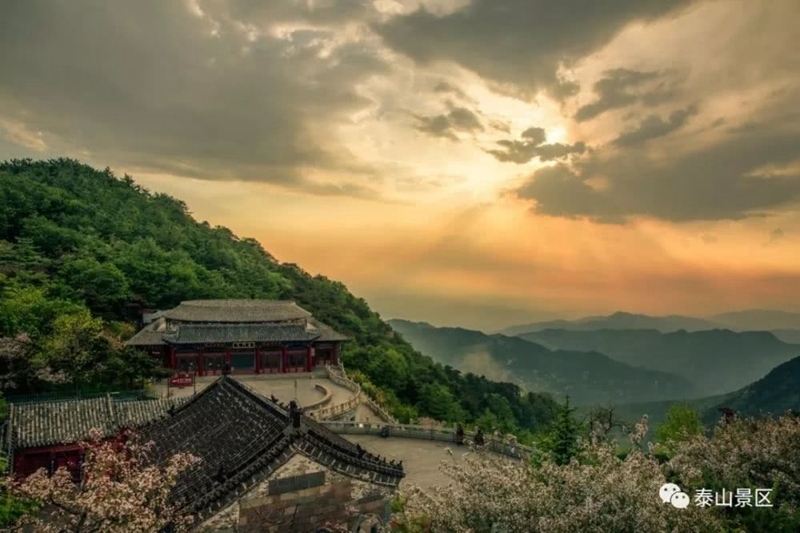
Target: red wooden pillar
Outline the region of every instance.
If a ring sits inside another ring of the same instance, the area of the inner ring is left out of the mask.
[[[309,372],[313,369],[313,358],[314,350],[312,345],[309,345],[307,349],[306,364],[306,371]]]
[[[173,346],[171,347],[170,348],[170,357],[169,368],[171,369],[175,369],[176,367],[176,355],[174,346]]]
[[[197,362],[197,368],[198,376],[203,376],[204,374],[204,366],[203,348],[198,349]]]
[[[332,359],[331,363],[334,365],[338,365],[339,350],[339,346],[338,344],[334,344],[332,352]]]
[[[281,351],[281,370],[280,368],[281,373],[286,373],[288,369],[288,361],[287,350],[285,346],[282,346]]]
[[[231,366],[231,354],[229,349],[228,348],[225,352],[225,364],[231,371],[233,374],[233,370]]]
[[[256,374],[260,374],[261,370],[261,358],[260,349],[256,347],[255,354],[255,372]]]

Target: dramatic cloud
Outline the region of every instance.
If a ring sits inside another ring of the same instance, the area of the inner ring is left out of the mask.
[[[512,83],[527,90],[550,88],[553,94],[562,98],[576,93],[577,87],[574,82],[564,80],[558,76],[562,66],[571,64],[610,42],[625,27],[633,21],[651,21],[674,13],[691,4],[690,0],[663,1],[659,0],[621,0],[588,3],[583,0],[566,0],[558,2],[543,0],[473,0],[461,9],[446,15],[435,14],[422,7],[409,14],[392,18],[374,28],[391,47],[420,63],[428,63],[438,60],[454,61],[484,77],[502,84]]]
[[[248,9],[245,2],[236,2],[232,13],[224,9],[228,4],[217,2],[198,4],[152,0],[111,4],[98,0],[59,2],[21,0],[10,2],[0,23],[0,65],[8,74],[0,85],[0,114],[6,124],[24,124],[13,132],[40,131],[63,153],[89,149],[115,165],[206,179],[240,179],[270,182],[332,194],[369,194],[371,169],[350,156],[340,142],[325,130],[327,124],[371,104],[356,91],[357,84],[370,76],[388,72],[390,67],[374,48],[342,37],[334,30],[301,28],[275,36],[233,17]],[[359,177],[356,183],[321,186],[308,181],[303,170],[328,169]],[[293,13],[288,9],[297,3],[287,2],[282,18],[323,17],[328,22],[339,20],[330,10]],[[252,3],[253,10],[263,3]]]
[[[608,111],[627,107],[637,103],[641,103],[647,106],[657,105],[669,100],[675,96],[675,82],[667,77],[675,77],[666,73],[652,72],[643,72],[626,69],[616,69],[605,72],[605,77],[594,83],[593,87],[597,100],[578,109],[574,119],[580,122],[592,119]]]
[[[583,154],[586,150],[586,143],[580,142],[571,145],[558,143],[545,144],[546,134],[543,128],[534,127],[526,130],[521,134],[522,140],[503,140],[496,142],[505,150],[485,150],[500,161],[521,164],[527,163],[536,158],[543,162],[561,159],[573,154]]]
[[[259,22],[275,22],[306,23],[327,25],[332,24],[336,25],[362,19],[376,15],[372,2],[364,0],[343,0],[316,2],[312,1],[275,1],[253,0],[227,0],[225,3],[229,10],[230,15],[237,20]],[[199,0],[201,7],[212,6],[216,0]]]
[[[708,145],[690,146],[665,158],[647,151],[628,149],[597,152],[572,166],[560,165],[536,171],[528,182],[517,190],[517,197],[535,201],[537,213],[571,218],[584,217],[603,222],[620,222],[632,216],[644,216],[679,222],[698,220],[733,220],[759,214],[800,200],[800,168],[796,165],[800,143],[800,121],[793,115],[769,114],[756,126],[729,131],[727,136]],[[778,113],[800,103],[800,93],[793,92],[774,102],[773,111]]]
[[[434,88],[434,92],[439,93],[448,93],[454,95],[463,100],[472,101],[465,92],[451,83],[444,81],[438,83]]]
[[[415,126],[417,130],[433,136],[445,137],[455,141],[459,141],[455,131],[463,131],[470,132],[483,130],[483,126],[475,113],[468,109],[461,107],[454,107],[449,113],[432,116],[415,116],[419,124]]]
[[[800,47],[796,47],[800,1],[738,2],[730,0],[277,0],[6,0],[0,13],[0,158],[66,156],[133,175],[145,188],[183,198],[197,217],[258,237],[275,256],[347,283],[381,312],[454,324],[512,323],[530,312],[592,314],[623,308],[643,312],[704,312],[721,307],[798,305],[786,287],[798,287],[800,268],[794,237],[800,228]]]
[[[689,107],[672,112],[666,120],[657,115],[650,115],[641,121],[638,127],[631,131],[626,132],[619,136],[614,142],[620,146],[631,146],[641,144],[649,140],[665,136],[681,128],[688,122],[689,118],[697,114],[698,112],[697,106],[689,106]]]

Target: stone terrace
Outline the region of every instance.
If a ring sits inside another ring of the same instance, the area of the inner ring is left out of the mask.
[[[375,435],[361,435],[349,434],[345,437],[353,443],[358,444],[373,453],[394,461],[402,461],[406,476],[400,484],[401,490],[410,483],[425,489],[446,485],[450,482],[449,478],[440,472],[439,467],[442,461],[449,460],[461,461],[470,450],[467,446],[459,446],[452,443],[396,437],[383,438]],[[452,455],[448,453],[448,449],[452,451]]]
[[[338,405],[344,403],[353,397],[353,392],[324,377],[304,373],[293,375],[282,375],[278,377],[274,375],[233,375],[232,378],[236,379],[254,391],[268,398],[273,395],[283,403],[287,403],[295,398],[295,380],[297,384],[297,401],[302,407],[318,402],[324,398],[324,393],[317,389],[315,385],[319,385],[331,393],[331,400],[327,405]],[[192,396],[195,391],[195,387],[190,386],[182,388],[169,387],[170,396],[177,397],[185,397]],[[199,393],[220,377],[218,376],[205,376],[197,379],[196,390]],[[166,398],[168,389],[166,381],[154,385],[154,389],[159,398]]]

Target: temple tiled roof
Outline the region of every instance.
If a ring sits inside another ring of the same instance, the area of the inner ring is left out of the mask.
[[[91,429],[100,429],[105,437],[117,434],[122,428],[135,428],[151,422],[166,415],[170,407],[180,405],[185,399],[118,401],[109,396],[94,398],[38,402],[34,403],[13,404],[9,405],[9,431],[10,445],[16,449],[77,443],[88,438]]]
[[[319,321],[312,317],[308,319],[308,323],[311,329],[315,330],[319,335],[315,340],[318,342],[344,341],[348,340],[348,337],[336,331],[329,326]]]
[[[165,319],[162,317],[151,323],[146,326],[125,343],[130,346],[154,346],[166,344],[163,339],[165,328]]]
[[[130,346],[156,346],[168,344],[187,344],[255,342],[328,342],[345,341],[349,339],[316,319],[293,302],[264,300],[199,300],[184,302],[174,309],[164,312],[162,316],[146,326],[125,343]]]
[[[174,501],[189,512],[209,515],[224,507],[253,486],[266,478],[294,455],[300,453],[342,474],[389,487],[396,487],[404,475],[402,467],[375,457],[302,415],[299,428],[294,428],[287,409],[255,393],[241,383],[227,376],[223,376],[164,419],[158,421],[140,430],[145,441],[154,441],[154,460],[162,464],[175,453],[188,452],[200,458],[200,464],[181,475],[173,494]]]
[[[306,319],[312,314],[298,306],[295,302],[289,301],[246,299],[239,300],[197,300],[182,302],[178,307],[164,312],[163,316],[171,320],[190,322],[223,322],[232,323],[255,322],[279,322]]]
[[[286,342],[315,340],[320,334],[313,332],[308,332],[305,325],[261,324],[246,324],[182,324],[178,326],[177,332],[164,334],[163,339],[170,344],[232,343],[239,342]]]

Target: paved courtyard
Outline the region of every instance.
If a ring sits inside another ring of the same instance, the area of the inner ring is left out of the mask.
[[[251,375],[232,376],[258,393],[266,397],[273,395],[285,404],[295,398],[301,406],[308,405],[322,399],[325,395],[314,386],[320,385],[332,393],[331,401],[326,407],[340,404],[345,402],[352,397],[353,393],[349,390],[323,377],[309,377],[309,375],[280,378]],[[189,386],[183,388],[169,387],[169,393],[174,397],[184,397],[193,395],[195,391],[199,393],[218,378],[211,376],[197,378],[196,387]],[[158,397],[166,398],[168,389],[166,380],[161,383],[155,384],[154,389]]]
[[[404,469],[407,475],[401,483],[401,489],[410,482],[425,489],[448,484],[451,480],[439,471],[439,466],[443,460],[462,461],[465,454],[469,453],[468,447],[444,442],[395,437],[385,438],[375,435],[342,435],[351,442],[360,444],[370,452],[392,460],[402,460]],[[448,448],[452,451],[452,456],[447,452]]]

